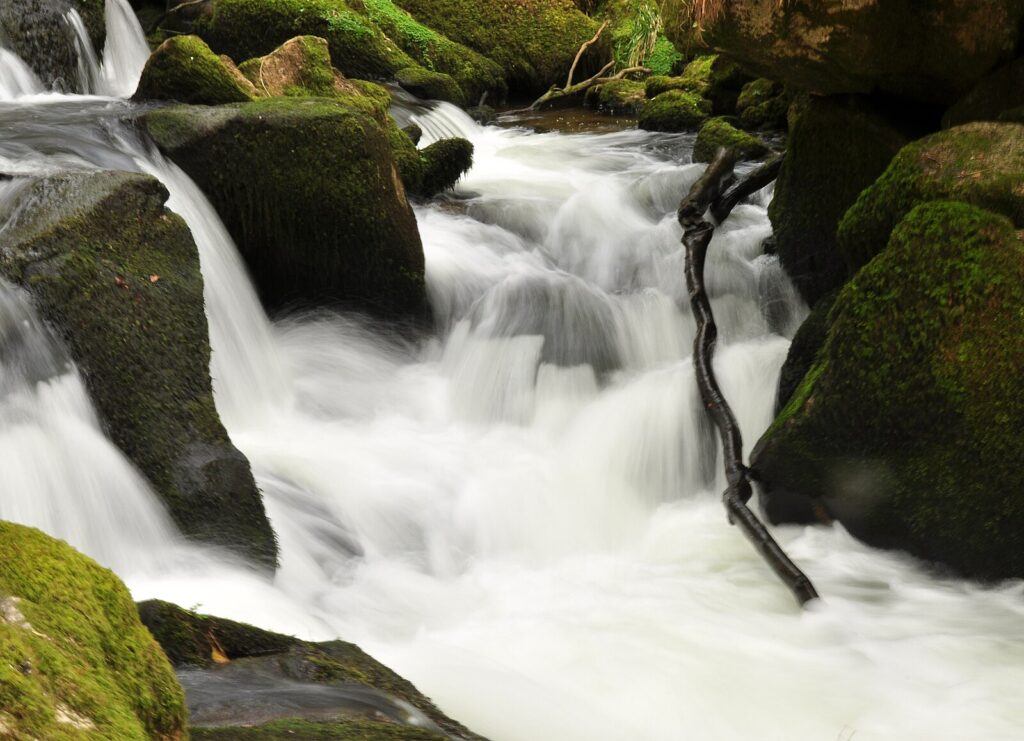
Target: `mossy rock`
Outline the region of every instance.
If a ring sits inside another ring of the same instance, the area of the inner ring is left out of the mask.
[[[595,98],[598,109],[602,112],[612,115],[637,115],[646,105],[645,87],[643,83],[630,80],[616,80],[604,83],[597,87]]]
[[[736,111],[744,128],[748,129],[777,128],[784,128],[786,124],[786,116],[789,106],[789,98],[780,84],[765,78],[760,78],[744,85],[737,100]]]
[[[348,77],[390,79],[398,70],[416,65],[415,61],[403,51],[367,18],[341,0],[215,0],[212,17],[196,24],[196,31],[217,51],[238,59],[245,60],[267,54],[291,38],[298,36],[317,36],[327,40],[334,66]]]
[[[165,41],[152,53],[146,63],[137,89],[133,97],[137,100],[171,100],[186,103],[214,105],[225,103],[250,101],[256,93],[251,82],[244,77],[228,57],[218,57],[198,36],[176,36]]]
[[[780,374],[776,404],[776,414],[780,413],[788,403],[812,367],[819,351],[824,344],[830,327],[829,314],[838,294],[838,289],[820,298],[799,328],[793,338]]]
[[[712,107],[711,102],[694,93],[681,90],[670,90],[656,96],[648,102],[639,116],[638,125],[644,130],[675,132],[697,129],[711,114]]]
[[[811,98],[801,106],[791,122],[786,153],[769,210],[781,262],[805,300],[812,304],[824,294],[840,286],[848,276],[843,259],[838,250],[836,232],[840,220],[862,191],[879,176],[906,141],[902,133],[856,98]]]
[[[864,191],[843,218],[838,231],[838,244],[851,275],[884,248],[894,227],[916,205],[929,200],[950,199],[964,201],[1006,216],[1020,229],[1024,224],[1024,124],[977,122],[940,132],[911,143],[902,149],[878,180]]]
[[[22,206],[0,240],[0,274],[30,291],[40,315],[60,332],[80,370],[110,438],[146,476],[185,535],[209,543],[225,546],[271,569],[276,562],[276,542],[246,458],[232,445],[214,406],[209,370],[210,350],[197,248],[184,221],[166,208],[167,190],[152,177],[137,174],[104,171],[50,176],[29,182],[14,207]]]
[[[83,92],[78,83],[78,52],[74,38],[65,19],[72,10],[78,11],[97,56],[103,52],[106,31],[104,0],[21,0],[14,2],[0,2],[0,38],[4,38],[4,45],[9,48],[25,62],[48,88],[56,88],[70,92]]]
[[[429,71],[420,67],[402,69],[396,74],[395,79],[402,88],[420,98],[441,100],[465,107],[466,98],[459,86],[450,75]]]
[[[409,682],[353,644],[338,640],[318,643],[308,642],[226,619],[198,614],[160,600],[149,600],[138,604],[139,615],[178,670],[221,672],[253,673],[286,681],[345,687],[361,686],[411,704],[450,737],[470,739],[480,738],[444,714]],[[349,739],[374,738],[423,739],[445,738],[441,733],[426,734],[424,730],[388,723],[364,725],[367,720],[347,717],[324,725],[309,723],[310,719],[290,718],[245,731],[237,726],[231,727],[235,732],[249,734],[237,738],[279,738],[283,727],[292,723],[291,729],[314,730],[325,735],[302,736],[302,738]],[[233,738],[225,730],[192,728],[194,738]],[[358,735],[374,731],[382,735]]]
[[[896,227],[887,246],[840,293],[830,314],[828,337],[812,369],[754,451],[751,461],[765,485],[766,508],[773,521],[785,516],[791,501],[812,501],[868,543],[897,548],[948,565],[965,574],[985,578],[1024,578],[1024,498],[1019,491],[1019,462],[1024,454],[1024,293],[1024,242],[1007,218],[960,202],[936,201],[917,206]]]
[[[736,128],[723,118],[713,118],[704,123],[697,135],[693,150],[693,162],[711,162],[720,148],[730,149],[736,152],[740,160],[749,160],[761,158],[770,151],[767,145],[757,137]]]
[[[353,82],[349,81],[333,66],[327,41],[317,36],[299,36],[287,41],[269,54],[248,60],[238,67],[252,87],[255,95],[261,97],[345,97],[360,94],[360,90]]]
[[[461,91],[459,97],[475,103],[486,93],[492,101],[503,101],[508,93],[502,67],[484,55],[451,39],[419,22],[391,0],[352,0],[352,8],[359,10],[401,48],[421,65],[423,70],[444,74],[454,79]]]
[[[653,98],[662,93],[671,90],[678,90],[691,91],[690,81],[680,76],[652,75],[645,80],[645,94],[647,98]]]
[[[163,151],[193,178],[213,204],[240,249],[264,304],[272,310],[291,304],[347,306],[385,318],[425,319],[428,312],[425,293],[423,252],[415,220],[391,153],[390,127],[394,125],[379,99],[361,93],[334,99],[275,98],[208,109],[183,106],[147,113],[143,124]]]
[[[512,92],[524,94],[538,94],[548,89],[553,83],[564,84],[569,69],[581,44],[593,37],[598,27],[597,22],[580,12],[570,0],[518,0],[514,3],[503,0],[397,0],[397,4],[409,12],[420,23],[488,57],[500,66]],[[577,75],[602,65],[607,58],[607,46],[599,42],[588,51]]]
[[[63,543],[35,529],[0,521],[0,734],[7,738],[53,740],[91,738],[126,739],[185,739],[186,710],[183,693],[163,652],[140,621],[126,586],[112,573]]]
[[[928,2],[893,2],[882,0],[838,3],[834,0],[806,0],[797,4],[772,0],[732,0],[712,4],[700,3],[704,11],[698,21],[706,44],[729,55],[758,75],[778,80],[797,90],[823,95],[878,92],[929,103],[951,104],[970,89],[976,81],[1019,51],[1024,18],[1024,0],[932,0]],[[668,0],[662,14],[692,25],[694,4],[686,0]]]
[[[428,197],[452,188],[455,184],[472,166],[474,149],[472,143],[462,138],[448,138],[437,141],[420,151],[424,164],[423,183],[420,190],[420,194]]]

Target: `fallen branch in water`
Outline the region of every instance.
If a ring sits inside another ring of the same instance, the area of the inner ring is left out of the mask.
[[[742,438],[738,424],[717,382],[712,365],[717,329],[704,283],[704,269],[708,248],[716,226],[703,216],[710,209],[715,220],[721,223],[739,201],[773,181],[777,175],[782,160],[777,157],[738,181],[733,173],[737,155],[723,148],[682,200],[678,212],[678,219],[684,230],[683,243],[686,249],[685,266],[686,280],[697,328],[694,344],[694,363],[696,379],[702,400],[721,436],[727,484],[723,499],[731,523],[739,526],[776,574],[791,591],[801,606],[818,597],[817,592],[808,578],[790,559],[747,505],[752,495],[751,472],[743,463]]]

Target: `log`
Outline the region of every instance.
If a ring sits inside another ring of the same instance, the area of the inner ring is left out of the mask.
[[[740,200],[773,181],[778,172],[779,162],[772,160],[737,182],[733,174],[736,158],[733,152],[722,149],[681,202],[678,211],[678,219],[684,231],[686,281],[697,329],[694,345],[695,375],[701,398],[721,437],[727,486],[723,499],[730,523],[739,526],[778,577],[790,590],[801,607],[818,596],[813,584],[791,560],[748,506],[752,493],[752,474],[743,461],[741,432],[734,415],[717,382],[712,365],[717,329],[704,281],[704,268],[715,225],[703,217],[709,210],[720,224]]]

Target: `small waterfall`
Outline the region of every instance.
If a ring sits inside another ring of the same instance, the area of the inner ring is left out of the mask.
[[[0,102],[13,100],[20,97],[42,93],[44,89],[42,83],[33,71],[15,54],[11,51],[0,47]]]
[[[149,45],[128,0],[106,0],[106,40],[103,53],[103,61],[97,76],[98,84],[96,92],[115,97],[129,97],[135,92],[143,69],[150,53]]]
[[[100,65],[94,48],[82,18],[76,9],[72,8],[64,17],[71,31],[77,62],[77,90],[85,94],[96,92],[100,73]]]

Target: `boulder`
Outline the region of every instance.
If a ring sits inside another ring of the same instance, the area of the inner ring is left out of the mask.
[[[760,78],[744,85],[737,100],[736,111],[743,127],[750,130],[767,128],[784,129],[787,122],[787,113],[790,101],[781,84],[764,78]]]
[[[786,406],[801,383],[814,364],[817,355],[828,335],[830,312],[839,291],[833,291],[819,299],[794,335],[780,374],[776,404],[776,414],[780,413]]]
[[[824,294],[841,285],[848,276],[842,256],[838,252],[836,233],[839,221],[861,192],[879,176],[906,141],[902,133],[862,101],[848,97],[807,99],[795,111],[788,137],[786,154],[769,210],[781,262],[805,300],[812,305]]]
[[[0,239],[0,274],[30,291],[39,314],[59,331],[80,370],[111,439],[146,476],[185,535],[234,550],[268,568],[276,563],[276,543],[246,458],[232,444],[215,409],[209,373],[210,350],[197,248],[184,221],[165,207],[168,192],[152,177],[129,173],[102,171],[59,175],[35,179],[21,191],[14,216]]]
[[[820,0],[792,3],[775,0],[742,0],[697,4],[679,0],[668,0],[665,15],[684,25],[696,23],[703,31],[702,38],[709,46],[729,54],[753,72],[805,91],[823,95],[880,92],[932,103],[951,104],[970,89],[976,81],[1013,55],[1021,40],[1024,0],[933,0],[927,3],[910,0],[859,0],[855,3]]]
[[[648,78],[646,92],[648,97],[652,98],[668,90],[679,90],[693,93],[712,102],[714,114],[725,114],[734,112],[741,89],[751,78],[733,62],[724,56],[711,54],[698,56],[685,66],[681,74],[675,77],[655,76]]]
[[[164,41],[150,56],[146,63],[137,89],[133,97],[136,100],[170,100],[185,103],[213,105],[249,101],[257,94],[251,82],[243,76],[229,57],[218,57],[198,36],[175,36]]]
[[[159,147],[191,176],[215,207],[238,246],[265,305],[273,311],[290,304],[347,306],[385,318],[425,319],[428,311],[425,293],[423,252],[417,226],[391,152],[390,130],[395,127],[382,100],[361,92],[332,99],[277,98],[214,108],[178,106],[148,113],[142,122]]]
[[[760,139],[731,125],[725,118],[711,118],[703,124],[698,133],[693,150],[693,162],[711,162],[720,148],[732,149],[736,152],[740,160],[749,160],[761,158],[770,151],[767,145]]]
[[[1024,454],[1024,293],[1024,241],[1007,218],[960,202],[934,201],[915,207],[895,228],[887,246],[842,289],[832,309],[827,339],[809,373],[753,452],[752,465],[765,485],[762,499],[768,518],[777,523],[810,501],[822,515],[840,520],[855,537],[880,546],[898,548],[980,578],[1024,578],[1024,495],[1020,493],[1018,464]]]
[[[46,87],[72,92],[85,92],[79,80],[78,55],[74,34],[66,19],[71,11],[77,11],[92,46],[98,56],[102,53],[106,33],[104,0],[1,0],[0,5],[0,35],[5,45],[25,61]]]
[[[481,739],[444,714],[409,682],[350,643],[338,640],[316,644],[221,618],[197,614],[166,602],[152,600],[138,604],[139,615],[175,666],[186,690],[192,723],[192,738],[226,739],[309,738],[351,738],[441,741],[446,738]],[[259,688],[266,702],[254,705],[245,702],[245,694]],[[284,702],[277,704],[267,687],[276,687]],[[240,695],[231,703],[233,691]]]
[[[0,732],[5,738],[26,739],[103,738],[132,740],[186,738],[186,709],[182,691],[164,654],[141,622],[127,589],[114,574],[65,544],[31,528],[0,521]]]
[[[401,87],[419,98],[441,100],[465,107],[466,97],[454,79],[449,75],[430,71],[420,67],[401,69],[396,74],[395,79]]]
[[[425,198],[429,198],[453,187],[458,180],[472,166],[473,144],[464,138],[450,138],[438,140],[420,151],[407,131],[393,127],[388,131],[391,147],[402,182],[409,193]]]
[[[296,97],[334,97],[358,94],[360,90],[333,67],[327,40],[316,36],[298,36],[287,41],[267,55],[247,60],[239,68],[256,95],[263,97],[289,96]]]
[[[594,98],[599,111],[611,115],[637,115],[646,105],[645,87],[644,83],[624,79],[611,81],[597,86]],[[592,100],[588,98],[588,103]]]
[[[579,47],[595,35],[599,23],[580,12],[570,0],[524,0],[513,2],[502,0],[397,0],[397,4],[426,26],[488,57],[499,65],[512,91],[524,94],[539,94],[554,84],[563,85]],[[608,47],[600,42],[587,52],[577,74],[596,69],[608,59]]]
[[[1020,229],[1024,224],[1024,124],[977,122],[939,132],[911,143],[902,149],[877,181],[864,191],[843,218],[838,230],[838,244],[850,276],[884,248],[893,229],[915,205],[931,200],[949,199],[967,202],[1006,216]]]
[[[639,127],[646,130],[676,132],[696,129],[710,116],[712,107],[710,102],[694,93],[681,90],[670,90],[659,94],[649,101],[639,115],[638,123]]]

